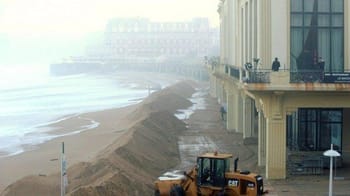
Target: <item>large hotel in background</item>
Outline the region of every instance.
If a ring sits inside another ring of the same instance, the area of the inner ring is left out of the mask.
[[[344,0],[220,0],[218,10],[220,17],[220,61],[209,62],[208,67],[210,74],[210,93],[218,98],[219,102],[227,107],[227,120],[226,125],[228,130],[242,133],[245,139],[255,138],[258,144],[258,164],[263,168],[268,179],[283,179],[289,175],[308,174],[320,174],[329,164],[329,158],[323,156],[323,152],[329,149],[332,143],[341,154],[336,163],[338,168],[350,168],[350,50],[350,1]],[[277,56],[280,63],[279,70],[272,71],[272,63]]]
[[[154,71],[165,71],[169,72],[184,71],[191,69],[193,70],[203,68],[205,73],[207,73],[203,65],[204,57],[209,56],[218,55],[219,51],[219,29],[210,27],[208,18],[195,18],[187,22],[153,22],[145,18],[116,18],[109,21],[106,27],[104,35],[104,42],[96,46],[87,48],[87,55],[76,57],[70,57],[63,63],[51,65],[52,71],[58,74],[68,72],[82,71],[83,72],[96,71],[96,65],[100,72],[109,71],[117,69],[132,69]]]

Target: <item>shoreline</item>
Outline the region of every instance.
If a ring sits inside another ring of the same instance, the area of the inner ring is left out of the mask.
[[[195,91],[192,86],[194,83],[183,81],[154,93],[149,96],[139,103],[116,109],[109,109],[97,112],[83,113],[77,116],[50,126],[55,127],[60,127],[55,132],[64,134],[67,130],[63,127],[69,127],[68,132],[72,126],[74,127],[81,126],[82,119],[92,119],[101,124],[97,127],[77,134],[59,137],[37,146],[37,148],[15,156],[0,159],[0,172],[2,176],[0,179],[0,195],[17,194],[20,189],[24,193],[39,191],[36,183],[46,190],[48,183],[51,188],[56,189],[55,186],[60,183],[57,179],[60,168],[61,142],[65,141],[65,153],[71,188],[77,186],[84,188],[81,183],[91,183],[89,177],[80,179],[80,175],[90,174],[91,169],[105,165],[108,160],[112,161],[117,161],[114,166],[101,167],[102,171],[108,170],[115,167],[116,164],[122,169],[126,169],[128,173],[137,170],[141,170],[145,166],[134,168],[129,152],[132,153],[135,159],[140,159],[140,163],[149,161],[147,168],[153,168],[154,164],[152,160],[142,160],[144,158],[139,156],[140,150],[146,155],[152,152],[146,149],[152,149],[154,146],[154,139],[159,141],[155,144],[163,146],[155,150],[151,150],[158,159],[162,159],[164,147],[165,145],[170,154],[174,155],[177,148],[169,146],[168,136],[156,132],[163,130],[174,131],[177,129],[183,130],[183,122],[176,118],[174,115],[177,109],[187,108],[193,104],[188,100]],[[174,164],[175,157],[171,156],[168,161],[164,162],[160,166],[162,170]],[[143,183],[150,183],[149,179],[155,175],[159,170],[152,170],[152,175],[145,178]],[[141,174],[134,174],[135,179],[139,179]],[[111,173],[107,172],[105,177],[109,178]],[[116,172],[116,177],[118,177],[118,169]],[[110,157],[115,154],[117,157]],[[154,123],[159,124],[154,127]],[[150,139],[148,133],[152,135]],[[162,139],[158,137],[167,137]],[[77,172],[83,172],[78,175]],[[80,180],[74,180],[78,177]],[[166,133],[171,135],[174,133]],[[125,161],[130,162],[126,164]]]
[[[38,144],[22,146],[24,150],[23,152],[15,155],[2,157],[0,159],[0,173],[2,174],[0,180],[0,193],[9,185],[22,178],[29,175],[47,175],[59,172],[60,168],[59,160],[60,156],[61,142],[65,141],[66,151],[66,158],[69,166],[81,162],[87,162],[92,160],[101,151],[124,133],[128,126],[128,125],[122,122],[126,116],[130,114],[134,111],[138,104],[135,104],[123,107],[93,112],[82,113],[48,125],[48,126],[54,130],[45,133],[55,138],[53,138]],[[81,119],[89,119],[88,121],[94,121],[100,125],[81,131],[76,129],[89,125]],[[108,117],[113,117],[114,122],[108,122],[112,120]],[[91,138],[97,138],[91,143]]]
[[[16,146],[17,151],[13,150],[10,154],[9,151],[0,150],[0,160],[7,157],[16,156],[31,150],[36,149],[40,145],[49,141],[63,137],[81,133],[97,127],[101,124],[97,122],[92,119],[81,117],[82,113],[80,114],[75,114],[63,116],[63,117],[50,123],[46,123],[48,125],[36,127],[40,130],[42,129],[45,131],[32,132],[25,134],[25,137],[31,138],[35,138],[36,141],[32,141],[31,143],[24,143]],[[72,122],[70,121],[75,121],[75,125],[71,125],[72,127],[66,126],[67,122]],[[88,122],[82,122],[84,121],[90,121]],[[117,109],[119,108],[114,108]]]
[[[6,136],[2,137],[3,145],[0,150],[0,159],[21,154],[33,148],[29,146],[37,146],[56,138],[66,136],[66,134],[63,134],[61,129],[57,129],[56,124],[63,124],[68,121],[66,119],[76,118],[86,113],[92,113],[98,111],[113,109],[116,109],[138,104],[152,93],[162,89],[164,87],[168,86],[176,81],[183,80],[179,77],[171,76],[161,74],[161,75],[152,73],[124,72],[115,75],[109,74],[106,76],[111,80],[116,80],[118,84],[124,88],[130,88],[131,90],[146,91],[148,90],[148,95],[140,97],[136,96],[127,100],[125,103],[119,105],[115,105],[111,107],[96,109],[98,110],[90,110],[81,112],[77,111],[74,113],[55,116],[50,120],[39,124],[35,124],[32,126],[28,126],[25,131],[19,130],[23,135],[19,134]],[[83,127],[88,124],[84,121],[81,127],[69,127],[67,134],[76,134],[80,132],[86,131],[86,129],[90,129],[93,127]],[[102,75],[98,75],[94,77],[102,77]]]
[[[108,110],[117,110],[126,107],[136,105],[138,103],[132,104],[125,106],[94,111],[85,112],[73,114],[64,115],[52,121],[48,122],[43,125],[40,125],[34,128],[38,130],[37,132],[31,132],[24,134],[25,137],[30,138],[35,138],[36,141],[32,141],[31,143],[23,143],[15,146],[14,149],[19,149],[16,151],[12,150],[12,149],[8,151],[4,150],[0,150],[0,159],[19,155],[28,151],[30,151],[45,143],[58,138],[69,136],[82,133],[82,132],[97,128],[100,124],[100,123],[91,118],[83,117],[86,114],[101,112]]]

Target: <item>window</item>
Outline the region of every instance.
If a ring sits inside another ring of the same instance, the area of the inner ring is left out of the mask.
[[[292,150],[298,149],[302,151],[321,151],[328,150],[331,144],[334,144],[335,149],[341,151],[342,141],[342,122],[343,116],[342,109],[310,109],[302,108],[298,110],[297,115],[292,115],[288,117],[288,125],[287,129],[288,133],[288,147]],[[297,123],[293,122],[297,121]]]
[[[214,176],[213,185],[216,186],[220,186],[220,187],[224,186],[225,182],[225,171],[227,167],[224,159],[213,159],[214,168],[213,166],[214,172]]]
[[[318,65],[319,59],[322,58],[325,62],[324,72],[341,72],[344,68],[344,0],[291,0],[291,22],[290,20],[291,27],[290,31],[291,51],[291,70],[310,70],[321,69]]]
[[[204,184],[209,185],[221,187],[224,186],[225,182],[225,172],[229,172],[229,166],[230,164],[229,159],[225,159],[207,158],[199,158],[197,161],[199,171],[198,176],[198,181],[200,184]]]
[[[299,112],[299,120],[300,118],[299,127],[299,135],[298,139],[299,147],[300,148],[304,150],[315,150],[317,149],[316,142],[317,123],[316,112],[315,110],[307,110],[301,109]]]

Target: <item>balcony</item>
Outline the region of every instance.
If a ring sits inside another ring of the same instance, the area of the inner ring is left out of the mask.
[[[254,70],[245,71],[242,75],[246,77],[241,80],[247,83],[273,83],[276,81],[276,77],[285,81],[288,78],[283,77],[289,77],[289,83],[326,83],[330,84],[335,83],[350,83],[350,71],[342,72],[325,72],[318,70],[301,70],[297,71],[283,70],[279,70],[278,72],[274,72],[270,70],[262,69],[258,69]]]
[[[244,69],[246,68],[225,64],[220,64],[223,69],[215,71],[214,75],[224,80],[232,80],[235,84],[240,85],[248,90],[267,91],[274,91],[278,90],[285,91],[332,91],[337,90],[346,91],[350,91],[350,71],[338,72],[323,72],[319,70],[300,70],[296,71],[287,69],[281,69],[278,71],[273,71],[269,69]]]
[[[262,69],[259,69],[255,70],[247,71],[245,74],[245,78],[243,80],[244,82],[251,83],[269,83],[271,82],[270,77],[271,70]]]
[[[225,74],[227,74],[231,77],[237,80],[247,83],[270,83],[270,74],[271,70],[267,69],[261,69],[247,70],[241,67],[239,67],[231,65],[225,65]]]
[[[313,83],[317,82],[319,83],[323,82],[324,76],[324,72],[319,70],[304,70],[300,71],[290,71],[290,83]]]

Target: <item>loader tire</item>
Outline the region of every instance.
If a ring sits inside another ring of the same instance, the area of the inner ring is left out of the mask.
[[[155,190],[154,195],[155,196],[160,196],[160,191],[159,190]]]
[[[185,192],[183,188],[179,185],[174,185],[170,190],[170,196],[185,196]]]

